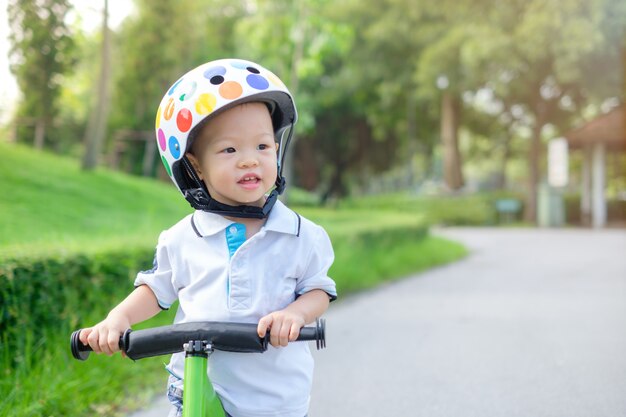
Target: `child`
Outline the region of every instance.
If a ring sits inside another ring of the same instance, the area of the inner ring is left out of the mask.
[[[307,343],[287,343],[297,338],[301,327],[323,314],[336,295],[335,283],[327,275],[334,258],[330,240],[323,229],[287,208],[276,198],[285,188],[282,165],[297,116],[295,105],[289,91],[274,74],[252,62],[226,59],[206,63],[184,75],[166,93],[157,112],[156,135],[163,164],[179,190],[196,210],[159,236],[153,269],[137,274],[134,291],[98,324],[81,332],[79,339],[99,353],[111,354],[118,350],[119,336],[132,325],[152,317],[162,309],[168,309],[175,300],[180,301],[174,323],[205,321],[258,322],[258,333],[261,338],[269,331],[271,347],[264,354],[245,354],[216,351],[209,358],[209,375],[227,413],[235,417],[279,416],[284,417],[304,417],[307,413],[312,380],[313,362]],[[170,374],[168,396],[174,405],[171,416],[181,414],[184,353],[173,354],[167,369]]]

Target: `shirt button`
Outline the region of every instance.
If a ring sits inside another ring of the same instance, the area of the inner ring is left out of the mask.
[[[231,226],[229,230],[230,233],[233,234],[237,233],[237,228],[235,226]]]

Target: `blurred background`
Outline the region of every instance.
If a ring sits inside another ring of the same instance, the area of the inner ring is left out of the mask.
[[[112,405],[108,399],[124,388],[111,382],[109,390],[80,401],[71,387],[37,398],[36,381],[57,374],[58,360],[85,391],[95,390],[94,375],[75,369],[64,348],[43,354],[42,345],[60,336],[60,345],[70,330],[98,321],[128,289],[136,270],[150,264],[158,232],[191,211],[168,180],[154,142],[155,111],[165,90],[184,72],[206,61],[230,56],[255,61],[277,73],[295,96],[300,117],[287,168],[287,203],[328,228],[338,253],[334,274],[345,278],[337,284],[344,293],[370,286],[378,282],[456,259],[466,253],[459,244],[429,235],[431,225],[615,228],[626,227],[626,3],[622,0],[420,0],[299,0],[103,0],[0,0],[0,288],[4,403],[0,411],[24,404],[23,416],[46,412],[71,416],[70,408],[111,416],[134,404]],[[125,373],[123,363],[117,371],[103,366],[98,378]],[[136,378],[135,392],[150,392],[144,378]],[[388,256],[379,260],[371,253],[385,250]]]
[[[397,1],[363,2],[301,1],[120,1],[98,2],[62,1],[2,1],[2,87],[0,109],[3,140],[76,158],[87,171],[100,165],[131,174],[157,178],[165,177],[152,139],[155,108],[163,92],[178,75],[206,61],[223,57],[240,57],[259,62],[276,72],[295,94],[301,116],[290,169],[290,184],[309,192],[323,205],[352,196],[402,192],[425,195],[485,193],[507,191],[524,205],[517,219],[536,224],[543,183],[548,181],[548,143],[554,139],[567,137],[563,155],[556,155],[555,164],[569,164],[569,176],[557,185],[567,204],[567,223],[583,225],[592,209],[584,204],[585,183],[594,145],[603,145],[602,165],[608,220],[623,221],[625,174],[623,102],[626,53],[624,47],[625,4],[619,0],[514,2],[469,1],[463,2]],[[597,129],[576,133],[590,123]],[[607,120],[601,116],[613,112],[622,112]]]

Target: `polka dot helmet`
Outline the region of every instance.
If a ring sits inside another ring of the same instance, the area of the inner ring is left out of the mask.
[[[236,217],[248,217],[261,218],[267,216],[277,197],[283,191],[285,183],[282,173],[282,166],[297,117],[297,112],[293,98],[284,83],[274,74],[258,64],[248,61],[236,59],[221,59],[203,64],[185,74],[169,88],[161,101],[157,111],[155,127],[156,138],[162,162],[169,176],[181,192],[194,208]],[[211,198],[203,182],[198,178],[185,155],[190,150],[194,139],[203,126],[214,116],[228,109],[246,102],[263,102],[267,104],[271,114],[276,140],[279,144],[278,153],[278,173],[276,181],[276,189],[271,192],[263,208],[247,206],[229,206],[218,202]]]

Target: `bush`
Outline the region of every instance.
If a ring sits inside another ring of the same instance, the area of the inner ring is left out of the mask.
[[[405,193],[362,197],[346,200],[341,204],[341,208],[368,209],[409,212],[422,216],[426,223],[449,226],[481,226],[498,224],[502,220],[496,210],[496,201],[503,199],[514,199],[522,202],[522,207],[519,213],[511,220],[520,222],[523,209],[524,196],[509,192],[495,192],[478,194],[460,195],[422,196]]]
[[[88,318],[102,318],[108,308],[127,294],[132,288],[132,281],[137,270],[152,263],[153,249],[136,249],[118,253],[104,253],[92,256],[78,255],[65,259],[61,258],[5,261],[0,267],[0,331],[3,336],[2,349],[13,352],[11,360],[13,366],[28,360],[22,357],[28,349],[26,341],[33,338],[43,344],[46,334],[64,332],[86,322]]]

